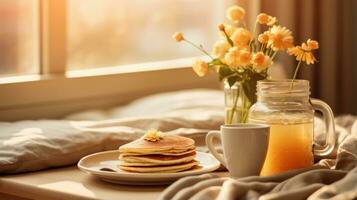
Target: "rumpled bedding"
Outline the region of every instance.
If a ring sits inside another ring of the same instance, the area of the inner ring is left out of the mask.
[[[285,199],[294,200],[300,200],[304,199],[319,200],[329,199],[338,200],[344,200],[357,199],[357,117],[347,115],[336,118],[337,136],[337,146],[336,157],[329,159],[323,159],[310,168],[298,170],[294,170],[276,175],[264,177],[255,176],[236,179],[224,177],[223,178],[213,174],[207,174],[182,178],[167,188],[161,195],[159,199],[164,200],[168,199],[177,200],[231,200],[238,199],[281,200]],[[321,135],[322,131],[321,120],[316,120],[316,125],[318,137],[322,137]]]
[[[195,140],[199,150],[206,151],[205,144],[205,135],[209,130],[218,129],[223,122],[224,112],[223,92],[215,90],[185,90],[187,91],[172,92],[154,95],[143,98],[126,105],[106,110],[94,110],[73,114],[61,120],[46,120],[10,122],[0,122],[0,174],[8,174],[33,171],[75,164],[83,156],[100,151],[116,149],[121,145],[142,136],[145,131],[150,128],[156,128],[169,133],[187,136]],[[337,147],[331,158],[322,160],[312,168],[288,172],[269,177],[248,177],[240,179],[221,178],[211,174],[183,178],[174,183],[162,193],[160,199],[280,199],[357,199],[357,124],[355,116],[345,115],[336,118],[337,142]],[[322,121],[316,117],[315,124],[315,136],[317,144],[323,144],[323,137],[324,129]]]
[[[190,90],[157,94],[139,99],[125,106],[121,106],[106,110],[94,110],[73,114],[62,120],[46,120],[10,122],[0,122],[0,174],[7,174],[34,171],[50,168],[76,164],[80,158],[89,154],[102,151],[116,149],[121,145],[141,137],[147,129],[154,128],[173,134],[184,135],[195,139],[198,146],[203,146],[205,134],[212,129],[218,129],[223,122],[223,95],[221,91],[215,90],[198,90]]]

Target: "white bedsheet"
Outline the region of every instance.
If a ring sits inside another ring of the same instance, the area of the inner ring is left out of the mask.
[[[155,128],[165,132],[169,132],[175,134],[185,135],[196,140],[198,145],[204,145],[204,137],[208,130],[213,129],[217,129],[223,122],[223,95],[221,91],[211,90],[190,90],[178,92],[167,93],[150,96],[133,102],[127,106],[119,107],[104,111],[89,111],[72,115],[63,120],[51,120],[21,121],[12,123],[4,122],[0,122],[0,173],[14,173],[39,170],[48,168],[75,164],[83,156],[100,151],[116,149],[121,145],[139,137],[149,128]]]

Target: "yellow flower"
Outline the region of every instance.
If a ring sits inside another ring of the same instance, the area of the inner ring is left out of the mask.
[[[252,59],[252,63],[253,65],[257,65],[258,66],[263,65],[265,58],[265,54],[263,52],[259,52],[255,54]]]
[[[229,50],[226,54],[224,58],[225,62],[230,68],[234,68],[238,66],[239,64],[239,56],[240,52],[238,48],[239,47],[233,47],[229,49]]]
[[[315,50],[319,48],[319,43],[318,42],[314,40],[308,39],[307,41],[307,45],[311,50]]]
[[[305,52],[302,48],[301,46],[294,46],[296,47],[289,48],[287,52],[290,55],[294,55],[296,58],[296,60],[301,61],[303,59]]]
[[[193,65],[193,69],[196,74],[200,77],[202,77],[206,75],[208,71],[208,63],[205,62],[201,60],[196,60],[194,64]]]
[[[180,32],[175,32],[172,37],[174,38],[172,39],[174,39],[178,42],[182,42],[180,41],[184,40],[183,34]]]
[[[260,24],[267,24],[269,21],[270,16],[265,13],[260,13],[257,17],[257,22]]]
[[[227,33],[228,37],[231,37],[234,32],[235,32],[237,28],[233,26],[228,24],[224,24],[220,24],[218,28],[220,29],[220,34],[222,34],[220,35],[224,38],[226,37],[223,32],[223,30],[222,30],[219,28],[221,27],[221,25],[224,27],[224,30]]]
[[[260,13],[257,17],[257,23],[266,25],[270,26],[274,25],[277,21],[277,19],[276,18],[266,14],[267,13]]]
[[[307,63],[305,64],[313,64],[317,61],[311,51],[316,49],[318,48],[318,44],[317,41],[312,40],[308,39],[307,44],[303,42],[301,46],[296,46],[288,49],[288,53],[289,55],[293,55],[295,56],[297,61],[303,61]]]
[[[311,52],[307,52],[304,54],[305,58],[303,58],[303,62],[304,60],[309,66],[309,64],[313,64],[317,61],[313,54]]]
[[[227,9],[226,13],[226,17],[231,21],[236,23],[240,21],[244,18],[245,12],[245,10],[243,8],[236,5],[234,6],[233,6]]]
[[[220,31],[224,31],[225,29],[225,25],[224,24],[220,24],[217,26]]]
[[[212,54],[217,57],[219,58],[223,58],[224,56],[228,51],[230,47],[229,43],[227,43],[227,42],[223,40],[220,40],[216,42],[213,47]]]
[[[232,40],[235,46],[242,48],[245,48],[249,43],[252,38],[252,34],[246,29],[242,28],[238,28],[233,34],[231,37]]]
[[[252,57],[250,52],[249,51],[244,49],[240,49],[237,47],[232,47],[232,49],[231,47],[226,55],[225,54],[224,60],[225,58],[225,63],[231,68],[241,67],[244,68],[250,65],[251,57]]]
[[[271,66],[272,62],[272,61],[270,57],[265,55],[263,52],[257,52],[252,58],[251,64],[252,63],[255,70],[257,71],[261,71]]]
[[[277,23],[277,18],[276,17],[272,17],[268,20],[270,21],[266,24],[269,26],[272,26]]]
[[[239,57],[239,65],[243,66],[244,67],[245,67],[250,64],[250,62],[252,57],[250,52],[246,50],[240,50]]]
[[[273,49],[274,51],[283,50],[290,48],[293,46],[293,38],[291,34],[291,31],[285,27],[277,26],[273,26],[269,31],[269,36],[268,47]]]
[[[268,43],[269,39],[269,34],[267,31],[263,33],[258,36],[258,41],[263,44],[264,44]]]

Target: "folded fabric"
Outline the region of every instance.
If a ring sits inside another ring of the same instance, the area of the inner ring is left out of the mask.
[[[346,128],[339,127],[337,155],[336,159],[328,159],[322,160],[314,166],[310,168],[290,171],[272,176],[264,177],[249,177],[237,179],[217,177],[211,174],[207,174],[199,176],[186,177],[179,180],[167,188],[161,195],[159,199],[164,200],[168,199],[179,200],[218,200],[249,199],[272,200],[285,199],[294,200],[307,199],[316,200],[329,199],[342,200],[357,199],[357,124],[356,117],[348,116],[344,116],[336,119],[337,125],[344,125]]]
[[[0,122],[0,174],[25,172],[75,164],[81,158],[86,155],[100,151],[117,149],[120,145],[136,139],[141,136],[147,129],[154,128],[175,134],[188,136],[194,139],[198,145],[204,145],[205,134],[211,129],[218,129],[223,122],[223,96],[221,91],[211,90],[191,90],[172,93],[160,94],[147,97],[136,101],[126,106],[118,108],[114,108],[107,111],[100,111],[103,113],[117,113],[105,116],[114,119],[100,118],[105,120],[93,121],[99,118],[97,117],[92,118],[93,111],[72,115],[72,119],[76,118],[79,121],[67,120],[51,120],[23,121],[11,123],[5,122]],[[201,102],[200,106],[192,106],[198,104]],[[204,98],[210,99],[204,102]]]

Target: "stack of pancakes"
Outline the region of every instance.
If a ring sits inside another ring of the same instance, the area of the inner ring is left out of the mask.
[[[192,168],[199,164],[195,159],[196,154],[194,140],[185,137],[173,135],[163,135],[159,140],[153,141],[147,140],[143,137],[130,143],[124,145],[119,148],[120,156],[119,155],[120,165],[120,169],[127,171],[145,173],[150,173],[159,172],[163,173],[184,171]]]

